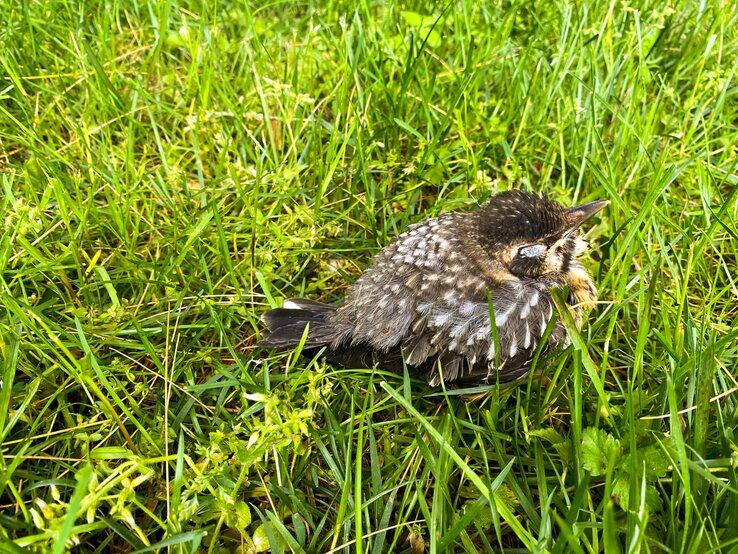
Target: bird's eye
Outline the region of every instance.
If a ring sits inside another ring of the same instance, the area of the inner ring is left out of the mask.
[[[540,257],[544,255],[547,249],[545,245],[539,244],[533,244],[535,245],[530,245],[519,248],[516,255],[521,258],[536,258]]]

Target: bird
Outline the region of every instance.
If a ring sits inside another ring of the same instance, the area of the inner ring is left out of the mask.
[[[552,290],[567,289],[566,304],[579,327],[586,311],[594,305],[597,293],[593,280],[579,259],[589,246],[581,236],[580,226],[610,203],[604,199],[569,208],[548,197],[518,189],[495,193],[485,205],[468,212],[447,212],[413,225],[382,249],[349,289],[342,303],[334,305],[302,298],[287,299],[281,308],[271,309],[261,316],[266,328],[259,346],[280,350],[295,348],[304,338],[303,353],[322,353],[329,362],[348,368],[369,368],[409,374],[425,379],[432,388],[442,384],[471,386],[509,383],[526,377],[538,347],[544,354],[568,344],[568,335],[556,312]]]

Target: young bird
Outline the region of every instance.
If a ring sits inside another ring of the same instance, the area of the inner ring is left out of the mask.
[[[431,386],[447,383],[480,384],[511,381],[524,377],[555,309],[550,289],[568,287],[567,305],[580,325],[584,310],[597,299],[593,281],[578,259],[587,246],[578,233],[580,225],[607,205],[609,201],[596,201],[568,209],[557,202],[518,189],[495,194],[487,205],[468,213],[445,213],[412,226],[377,254],[370,266],[349,289],[344,302],[338,307],[304,299],[287,300],[282,308],[267,311],[262,317],[268,329],[260,346],[285,349],[297,346],[309,324],[305,349],[325,348],[327,360],[346,367],[383,369],[401,372],[406,365],[412,374],[424,376]],[[553,349],[567,341],[565,327],[557,320],[543,350]],[[495,343],[490,320],[490,299],[498,335]]]

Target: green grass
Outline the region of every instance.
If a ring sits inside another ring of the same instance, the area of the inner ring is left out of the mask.
[[[738,272],[738,146],[738,9],[734,2],[474,2],[246,2],[41,1],[0,3],[0,276],[0,550],[11,552],[301,552],[738,552]],[[601,292],[601,303],[567,350],[541,364],[535,377],[473,403],[402,376],[330,367],[322,361],[256,350],[262,311],[293,295],[336,302],[374,254],[408,225],[447,210],[471,210],[494,192],[514,187],[543,192],[569,205],[595,198],[613,201],[588,232],[593,246],[587,261]]]

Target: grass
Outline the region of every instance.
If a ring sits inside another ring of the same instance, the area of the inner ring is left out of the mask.
[[[416,2],[138,2],[44,0],[0,5],[0,210],[4,229],[0,242],[0,550],[11,552],[487,552],[738,552],[738,310],[737,259],[738,9],[733,2]],[[568,205],[595,198],[613,201],[588,232],[593,246],[587,261],[601,292],[601,303],[567,350],[541,364],[535,377],[473,403],[400,375],[329,367],[319,360],[259,351],[260,313],[289,296],[336,301],[379,249],[410,224],[444,211],[472,209],[496,191],[514,187],[544,192]]]

